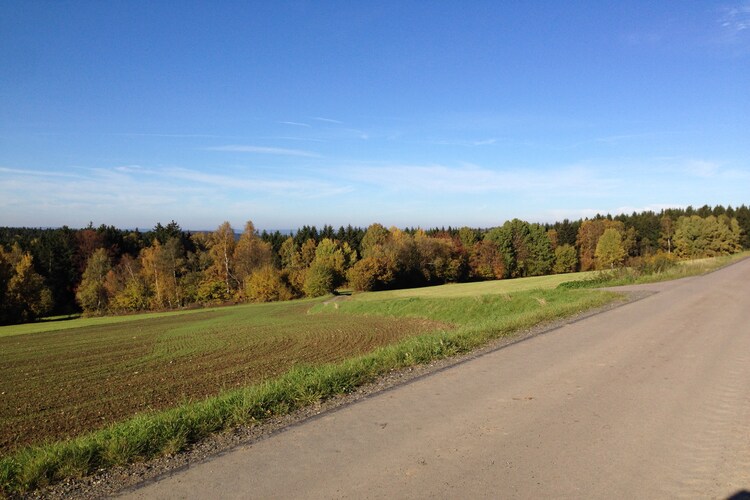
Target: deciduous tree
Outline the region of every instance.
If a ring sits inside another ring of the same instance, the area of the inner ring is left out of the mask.
[[[489,240],[476,241],[469,256],[470,278],[484,280],[501,279],[506,275],[505,266],[505,262],[497,244]]]
[[[109,298],[105,285],[107,275],[111,268],[110,258],[105,249],[101,248],[95,250],[89,259],[83,274],[82,280],[76,293],[76,297],[85,314],[101,314],[107,310]]]
[[[4,316],[3,321],[9,323],[17,323],[33,321],[51,311],[53,307],[53,301],[51,292],[45,285],[42,277],[33,268],[33,258],[30,253],[23,251],[15,244],[11,253],[0,256],[0,285],[3,301],[0,316]]]
[[[378,223],[374,223],[368,227],[361,241],[361,251],[362,257],[369,257],[375,249],[375,247],[384,245],[391,237],[391,233],[385,227]]]
[[[619,231],[613,228],[607,228],[598,240],[595,255],[599,269],[614,268],[614,267],[620,265],[627,254],[622,244],[622,237]]]
[[[555,263],[553,267],[553,272],[558,274],[565,273],[575,272],[578,262],[578,258],[577,253],[574,247],[568,244],[559,245],[555,250]]]
[[[271,265],[266,265],[260,268],[255,269],[245,282],[245,292],[249,300],[256,302],[267,302],[284,300],[288,300],[294,298],[293,293],[283,278],[282,273]]]
[[[233,256],[236,244],[234,231],[229,222],[224,221],[210,236],[209,241],[209,253],[212,259],[212,264],[207,270],[207,274],[214,280],[218,280],[224,283],[225,293],[227,297],[231,295],[233,289],[238,283],[234,275],[233,262]]]
[[[251,221],[247,221],[244,231],[236,245],[233,256],[235,275],[237,280],[242,283],[256,270],[271,264],[273,261],[272,248],[270,243],[264,241],[258,236],[253,224]]]

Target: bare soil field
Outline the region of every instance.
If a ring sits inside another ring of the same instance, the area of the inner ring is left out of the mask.
[[[446,327],[443,323],[421,319],[371,317],[352,318],[346,315],[306,314],[312,303],[304,302],[241,306],[187,314],[171,314],[139,320],[132,317],[103,324],[87,320],[60,322],[62,329],[17,335],[6,329],[0,339],[0,456],[26,445],[66,438],[93,430],[142,412],[169,408],[186,401],[203,399],[234,387],[245,386],[282,374],[295,365],[331,362],[351,357],[415,334]],[[50,330],[50,324],[43,324],[40,329]]]

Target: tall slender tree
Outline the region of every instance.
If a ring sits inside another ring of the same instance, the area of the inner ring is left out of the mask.
[[[106,278],[111,268],[111,263],[110,258],[107,252],[104,248],[99,248],[94,251],[88,261],[80,284],[76,293],[76,297],[85,314],[100,314],[106,311],[108,307],[109,297],[105,285]]]

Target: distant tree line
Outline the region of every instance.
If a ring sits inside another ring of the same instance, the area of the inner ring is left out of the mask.
[[[540,225],[516,219],[489,229],[468,228],[400,229],[373,224],[366,228],[305,226],[290,235],[257,231],[251,221],[238,236],[227,221],[212,232],[187,232],[174,221],[145,232],[105,226],[69,229],[0,228],[0,324],[27,322],[49,315],[74,313],[101,314],[173,309],[231,302],[262,302],[325,295],[345,285],[356,290],[378,290],[423,286],[454,282],[501,279],[610,268],[641,263],[665,255],[674,258],[695,258],[731,254],[750,247],[750,209],[744,205],[738,208],[720,206],[643,212]]]

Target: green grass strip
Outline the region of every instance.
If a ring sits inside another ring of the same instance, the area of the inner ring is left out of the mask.
[[[178,452],[216,432],[261,421],[272,416],[282,415],[317,401],[348,392],[391,371],[471,351],[493,339],[548,321],[570,316],[615,300],[619,295],[599,291],[533,290],[512,295],[498,295],[453,299],[408,299],[359,302],[355,300],[341,303],[335,310],[332,306],[319,306],[323,314],[381,314],[399,317],[418,316],[450,322],[458,326],[454,329],[411,337],[396,344],[380,348],[368,354],[340,362],[316,366],[297,366],[281,377],[253,386],[232,391],[203,401],[188,403],[170,410],[140,415],[102,430],[66,441],[28,447],[0,460],[0,494],[11,497],[70,478],[77,478],[92,474],[99,470]]]
[[[668,281],[710,273],[744,259],[750,257],[750,252],[746,251],[732,255],[676,262],[662,271],[653,271],[649,272],[634,268],[621,268],[610,270],[598,271],[579,279],[559,283],[557,287],[561,289],[573,289],[611,287],[654,283]]]

